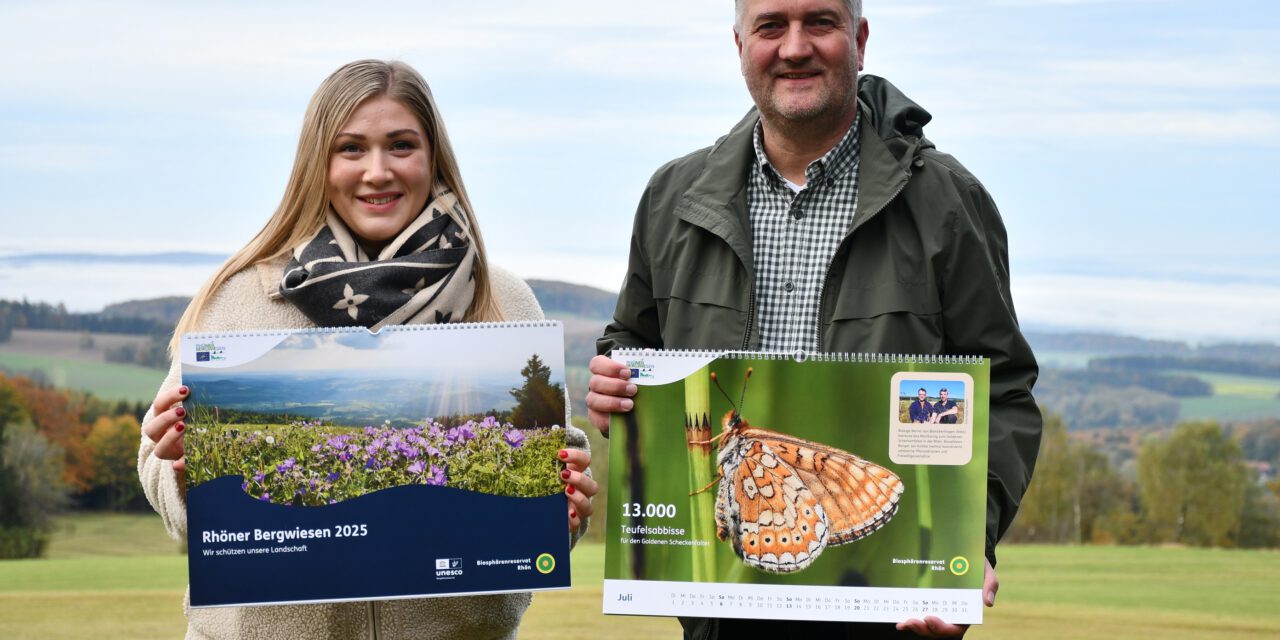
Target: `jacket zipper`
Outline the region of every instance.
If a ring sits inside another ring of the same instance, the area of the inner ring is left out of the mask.
[[[379,635],[378,632],[378,617],[376,607],[376,601],[369,601],[370,613],[370,619],[371,623],[370,638],[372,640],[378,640]]]
[[[818,316],[815,328],[815,349],[819,351],[825,351],[821,339],[824,314],[825,290],[830,278],[831,268],[835,257],[844,245],[853,234],[857,227],[854,227],[842,240],[833,254],[833,260],[829,262],[824,273],[824,278],[819,290],[819,299]],[[909,172],[907,177],[893,194],[879,208],[865,216],[863,220],[867,220],[877,215],[902,193],[911,177]]]
[[[708,623],[705,627],[705,633],[702,633],[701,640],[708,640],[711,638],[713,631],[718,631],[718,629],[713,629],[714,626],[718,625],[718,622],[714,619],[708,619]]]
[[[753,280],[750,290],[747,321],[742,350],[746,351],[750,349],[750,337],[754,322],[755,287]]]

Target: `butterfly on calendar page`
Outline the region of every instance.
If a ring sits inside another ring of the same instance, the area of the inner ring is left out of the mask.
[[[895,515],[904,486],[899,477],[887,468],[828,445],[750,425],[740,414],[746,386],[744,379],[742,400],[724,416],[722,432],[711,440],[718,441],[719,486],[715,511],[718,539],[731,541],[735,553],[748,565],[772,573],[790,573],[806,569],[827,547],[852,542],[879,530]],[[713,372],[710,378],[720,388]]]

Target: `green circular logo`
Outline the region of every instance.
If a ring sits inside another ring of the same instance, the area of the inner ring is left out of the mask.
[[[535,565],[538,571],[543,574],[549,574],[555,569],[556,563],[554,556],[548,553],[543,553],[536,558]]]
[[[964,556],[958,556],[950,560],[949,567],[950,571],[955,575],[962,576],[966,574],[970,567],[969,561]]]

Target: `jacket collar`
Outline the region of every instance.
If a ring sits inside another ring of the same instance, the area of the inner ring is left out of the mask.
[[[859,80],[858,102],[861,116],[858,205],[851,232],[884,208],[904,188],[920,149],[933,147],[923,136],[923,127],[931,118],[930,114],[912,101],[885,79],[871,75],[862,75]],[[754,106],[730,131],[709,149],[701,172],[682,197],[674,213],[678,218],[706,229],[724,239],[750,270],[752,264],[751,237],[746,200],[746,186],[750,162],[754,161],[753,130],[760,117]]]

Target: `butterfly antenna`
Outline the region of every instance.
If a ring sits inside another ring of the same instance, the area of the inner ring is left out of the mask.
[[[719,383],[715,372],[711,372],[710,377],[712,381],[721,393],[731,405],[734,409],[736,414],[738,410],[738,406],[734,404],[730,396],[724,390]]]
[[[753,368],[749,367],[746,372],[739,402],[738,407],[744,406],[745,398],[745,393],[747,385],[751,376],[753,372]]]

